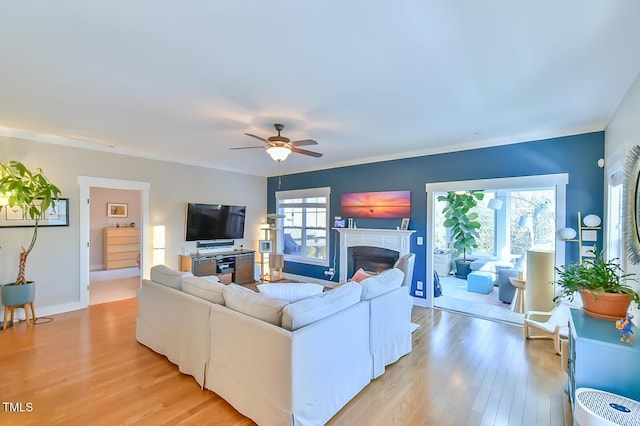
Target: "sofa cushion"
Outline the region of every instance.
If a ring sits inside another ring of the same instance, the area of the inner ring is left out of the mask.
[[[204,277],[190,276],[192,277],[187,277],[182,280],[182,291],[193,295],[217,304],[224,305],[223,289],[226,286],[208,277]]]
[[[349,282],[334,289],[315,296],[310,297],[288,305],[282,310],[282,327],[292,331],[322,319],[357,303],[361,301],[362,286],[355,282]]]
[[[319,284],[307,283],[284,283],[280,284],[259,284],[257,287],[260,293],[269,298],[284,300],[290,303],[319,294],[323,292],[324,286]]]
[[[362,295],[362,300],[368,300],[378,296],[401,286],[403,282],[404,274],[400,269],[392,268],[384,271],[379,274],[363,280],[360,284],[363,288]]]
[[[372,275],[366,272],[363,268],[359,268],[353,276],[350,281],[360,282],[365,279],[371,277]]]
[[[232,283],[224,286],[223,291],[224,302],[227,307],[234,310],[269,323],[280,326],[282,318],[282,309],[289,303],[283,300],[272,299],[236,284]]]
[[[151,280],[164,285],[177,289],[181,290],[181,283],[184,278],[189,277],[194,275],[190,272],[183,272],[172,269],[164,265],[156,265],[151,268],[150,275]]]

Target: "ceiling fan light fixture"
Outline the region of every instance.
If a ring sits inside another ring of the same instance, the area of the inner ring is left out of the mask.
[[[289,155],[291,153],[291,149],[287,147],[281,146],[272,146],[268,148],[267,147],[266,151],[271,157],[274,161],[280,162],[285,160]]]

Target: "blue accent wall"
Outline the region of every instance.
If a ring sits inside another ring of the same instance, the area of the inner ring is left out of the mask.
[[[416,245],[416,236],[426,236],[426,183],[566,173],[570,176],[567,187],[566,226],[577,228],[577,212],[590,213],[603,217],[604,195],[604,169],[597,167],[597,160],[604,157],[604,131],[585,134],[432,155],[358,165],[282,176],[280,188],[277,177],[269,178],[267,183],[268,197],[267,212],[275,212],[275,192],[279,190],[289,190],[322,187],[331,187],[330,218],[341,215],[340,199],[343,193],[378,191],[411,190],[411,212],[409,228],[417,231],[412,235],[411,251],[417,254],[411,293],[414,294],[416,281],[426,282],[426,245]],[[285,262],[284,272],[326,280],[324,272],[327,268],[292,262]],[[376,228],[393,229],[400,225],[401,219],[356,219],[358,228]],[[339,249],[337,245],[338,236],[336,231],[332,231],[330,236],[329,259],[332,267],[335,254],[335,268],[339,269]],[[578,260],[578,244],[566,244],[566,262]]]

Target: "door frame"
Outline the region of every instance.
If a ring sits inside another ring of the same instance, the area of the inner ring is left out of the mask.
[[[425,187],[427,195],[426,240],[426,261],[425,294],[427,307],[433,307],[433,279],[434,269],[433,265],[434,259],[434,216],[433,212],[435,206],[434,193],[447,191],[492,190],[521,188],[554,187],[556,191],[556,230],[564,228],[566,224],[566,186],[569,180],[568,173],[502,178],[460,181],[427,183]],[[559,267],[565,263],[565,243],[556,239],[555,250],[555,265]]]
[[[141,277],[149,276],[150,263],[148,262],[149,242],[149,212],[149,197],[150,183],[146,182],[124,180],[83,176],[79,176],[78,181],[80,188],[80,211],[79,215],[80,229],[80,260],[79,265],[80,269],[79,274],[80,275],[79,286],[80,303],[83,308],[88,307],[89,301],[90,252],[90,188],[94,187],[115,189],[136,190],[140,192],[141,236],[141,257],[140,261]]]

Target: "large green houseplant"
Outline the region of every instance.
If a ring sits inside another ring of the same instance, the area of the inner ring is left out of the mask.
[[[26,266],[28,257],[36,244],[38,233],[38,226],[46,211],[51,207],[61,194],[59,188],[50,182],[41,169],[30,170],[23,163],[16,161],[10,161],[6,163],[0,163],[0,195],[7,199],[8,208],[18,207],[23,209],[25,219],[34,220],[32,237],[27,247],[22,247],[19,256],[19,262],[18,275],[15,282],[2,286],[2,298],[4,306],[17,306],[33,302],[34,291],[32,282],[26,280]],[[30,290],[17,287],[31,286]],[[21,294],[15,298],[13,292]],[[22,300],[28,297],[32,300]]]
[[[477,239],[479,235],[478,231],[482,224],[478,220],[478,214],[472,211],[484,197],[484,193],[477,190],[474,190],[462,193],[451,191],[446,194],[438,197],[438,201],[447,202],[442,211],[445,217],[444,226],[450,229],[450,238],[454,251],[454,256],[458,257],[462,254],[462,259],[456,259],[456,276],[463,278],[467,276],[470,271],[470,261],[467,260],[467,253],[478,247]]]
[[[573,302],[576,294],[580,294],[585,312],[593,316],[607,319],[624,318],[632,300],[640,308],[640,295],[627,282],[636,280],[633,273],[624,273],[617,259],[606,259],[603,251],[594,248],[589,252],[594,256],[586,258],[581,262],[556,267],[557,279],[553,282],[559,286],[559,293],[555,296],[554,301],[564,297]]]

